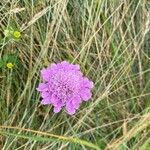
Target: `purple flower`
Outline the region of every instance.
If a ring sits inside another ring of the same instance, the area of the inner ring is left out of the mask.
[[[80,66],[78,65],[69,64],[68,62],[64,61],[56,64],[52,64],[47,68],[41,70],[41,75],[44,81],[43,83],[40,83],[37,89],[40,93],[42,98],[41,104],[46,105],[50,104],[54,106],[54,111],[55,113],[59,112],[64,106],[69,115],[73,115],[79,107],[83,100],[84,101],[88,101],[91,97],[92,95],[91,90],[93,87],[93,82],[88,79],[89,78],[84,77],[80,70]]]

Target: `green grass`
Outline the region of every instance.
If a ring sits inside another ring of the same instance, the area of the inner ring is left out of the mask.
[[[112,150],[149,150],[150,144],[150,128],[149,124],[150,120],[150,42],[150,2],[147,0],[126,0],[122,1],[118,0],[19,0],[2,0],[0,3],[0,149],[5,150],[39,150],[60,150],[64,149],[71,150],[89,150],[93,149]],[[54,115],[52,106],[42,106],[40,103],[40,94],[35,90],[40,80],[40,69],[54,62],[59,62],[65,60],[80,65],[83,73],[94,82],[93,97],[89,102],[83,103],[75,115],[69,116],[64,110]],[[15,37],[13,34],[15,30],[21,33],[21,37]],[[6,67],[7,63],[13,63],[14,67],[10,69]],[[56,135],[54,138],[49,135]],[[7,31],[9,31],[9,35],[6,35]],[[65,139],[58,138],[63,136]]]

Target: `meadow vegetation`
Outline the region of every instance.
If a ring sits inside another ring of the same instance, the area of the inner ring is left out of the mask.
[[[1,0],[0,3],[0,149],[5,150],[90,150],[94,149],[101,150],[150,150],[150,0]],[[56,63],[65,60],[71,63],[79,64],[84,75],[94,82],[93,95],[91,100],[82,104],[80,108],[75,115],[71,116],[67,114],[64,110],[56,114],[53,111],[52,106],[44,106],[40,104],[40,96],[38,91],[36,91],[37,85],[41,82],[40,73],[41,69],[48,66],[52,63]]]

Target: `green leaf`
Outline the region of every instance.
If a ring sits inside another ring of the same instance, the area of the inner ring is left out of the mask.
[[[14,54],[6,54],[3,56],[3,60],[5,63],[10,62],[15,64],[17,61],[17,56]]]
[[[3,62],[6,63],[8,59],[8,54],[5,54],[3,57]]]
[[[4,60],[0,59],[0,67],[1,69],[4,65],[3,61]]]

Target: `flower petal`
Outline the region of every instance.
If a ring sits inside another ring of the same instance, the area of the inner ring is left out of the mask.
[[[82,85],[83,83],[83,87],[87,88],[91,88],[89,89],[93,88],[94,85],[93,82],[88,79],[89,78],[84,77],[83,80]]]
[[[56,106],[58,107],[54,107],[54,112],[56,113],[61,112],[59,111],[63,108]]]
[[[42,98],[46,98],[46,97],[50,96],[49,92],[45,91],[47,92],[43,91],[45,92],[41,92],[41,96]]]
[[[49,69],[45,69],[45,68],[41,70],[41,75],[43,79],[43,80],[48,81],[49,81],[50,76],[49,71]]]
[[[40,83],[38,87],[37,89],[36,87],[37,91],[47,91],[48,89],[48,88],[47,84],[43,83]]]
[[[50,99],[50,97],[48,97],[43,99],[42,98],[41,104],[46,105],[51,104]]]
[[[91,98],[92,94],[90,90],[88,89],[84,89],[86,90],[82,90],[80,94],[83,100],[86,101],[87,101]]]
[[[82,101],[81,97],[78,95],[74,97],[71,99],[72,104],[75,109],[78,109]]]
[[[61,101],[54,95],[52,95],[51,98],[51,103],[54,104],[52,105],[56,107],[60,105]]]
[[[69,102],[66,104],[66,109],[68,113],[68,114],[73,115],[76,111],[72,104]]]

